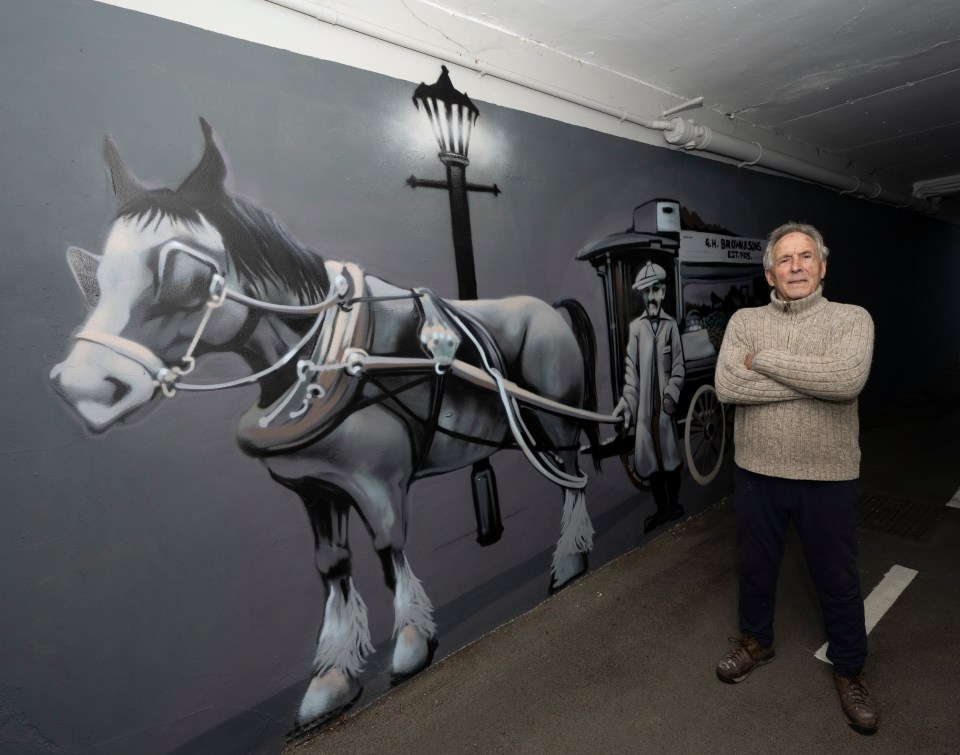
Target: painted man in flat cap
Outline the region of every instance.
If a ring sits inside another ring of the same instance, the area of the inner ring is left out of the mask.
[[[656,512],[645,519],[644,531],[649,532],[666,522],[682,517],[684,512],[679,503],[680,476],[682,467],[682,453],[674,416],[685,379],[685,372],[681,339],[677,321],[663,310],[663,302],[666,295],[666,271],[650,260],[640,270],[632,287],[642,297],[643,313],[631,322],[626,350],[623,394],[613,413],[624,418],[624,429],[635,431],[634,470],[636,475],[649,483],[656,503]]]

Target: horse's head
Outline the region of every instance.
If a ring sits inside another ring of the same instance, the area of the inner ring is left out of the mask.
[[[185,373],[192,368],[194,354],[228,344],[241,329],[249,313],[245,307],[222,298],[223,288],[233,276],[223,236],[204,211],[219,206],[224,194],[225,163],[207,122],[201,119],[206,145],[203,159],[177,190],[145,188],[127,169],[111,139],[107,139],[105,153],[117,202],[117,211],[99,255],[71,246],[66,255],[76,281],[92,309],[66,359],[51,370],[52,384],[93,431],[101,431],[149,402],[165,385],[164,377],[174,371]]]

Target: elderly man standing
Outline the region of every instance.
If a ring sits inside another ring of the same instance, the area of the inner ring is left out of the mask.
[[[631,322],[626,349],[623,393],[613,413],[624,418],[624,427],[628,429],[633,425],[635,433],[634,473],[648,482],[654,495],[656,512],[645,519],[644,530],[647,534],[665,522],[681,518],[685,512],[679,502],[679,493],[682,459],[674,416],[685,379],[685,371],[681,338],[676,320],[663,310],[663,302],[666,295],[666,271],[660,266],[648,260],[638,273],[632,288],[640,293],[643,305],[642,314]]]
[[[718,360],[715,382],[721,401],[736,404],[734,493],[739,563],[739,619],[741,635],[732,651],[719,662],[716,675],[726,683],[742,682],[756,667],[774,660],[773,633],[776,587],[789,521],[795,523],[821,607],[835,683],[846,720],[859,733],[872,734],[878,727],[879,705],[867,685],[863,669],[867,654],[867,639],[857,563],[858,549],[856,530],[860,452],[857,398],[866,382],[872,357],[874,332],[871,316],[860,307],[829,302],[822,293],[828,250],[819,231],[810,225],[789,222],[770,233],[763,259],[766,279],[773,288],[769,305],[738,310],[728,323]]]

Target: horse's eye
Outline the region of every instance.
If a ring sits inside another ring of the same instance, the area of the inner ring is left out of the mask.
[[[199,308],[208,301],[211,282],[215,271],[208,263],[185,251],[174,249],[169,252],[162,261],[157,288],[156,302],[165,309],[178,310]]]

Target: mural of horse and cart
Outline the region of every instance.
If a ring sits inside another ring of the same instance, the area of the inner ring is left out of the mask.
[[[322,260],[294,239],[273,216],[225,189],[226,163],[209,123],[201,121],[206,148],[199,164],[177,189],[146,187],[129,171],[110,138],[105,149],[117,205],[100,254],[69,247],[67,261],[91,309],[66,358],[51,370],[53,386],[92,432],[103,432],[157,400],[184,391],[213,391],[257,383],[261,397],[238,422],[237,439],[243,449],[265,465],[274,481],[298,494],[306,507],[315,535],[316,562],[328,595],[310,683],[299,710],[300,724],[318,720],[357,698],[364,660],[372,651],[365,605],[351,578],[349,511],[355,509],[369,530],[394,597],[393,675],[402,678],[429,665],[437,639],[432,604],[404,555],[410,485],[418,479],[463,468],[504,448],[519,448],[538,471],[563,490],[563,508],[550,585],[556,590],[586,570],[593,535],[578,460],[582,433],[594,449],[599,447],[598,423],[618,420],[597,413],[593,368],[595,333],[581,304],[563,299],[554,307],[532,297],[446,302],[427,290],[399,288],[350,264]],[[199,359],[216,352],[231,352],[242,357],[250,372],[220,383],[191,382]]]
[[[558,589],[585,571],[593,537],[580,458],[626,454],[636,430],[621,429],[613,443],[600,442],[601,426],[623,427],[623,413],[599,413],[594,377],[595,333],[583,305],[565,298],[552,305],[526,295],[497,300],[445,301],[425,288],[398,287],[347,262],[323,260],[288,233],[275,216],[226,189],[227,164],[210,125],[201,119],[205,150],[199,164],[176,189],[147,187],[132,174],[109,137],[104,148],[117,205],[99,255],[70,246],[67,261],[91,309],[65,358],[50,372],[54,388],[92,433],[103,432],[180,391],[213,391],[257,384],[260,398],[241,418],[235,432],[242,450],[265,466],[274,481],[298,495],[309,514],[326,601],[309,684],[297,713],[300,726],[323,720],[359,697],[364,660],[373,652],[365,604],[351,577],[350,512],[356,510],[371,536],[393,596],[394,627],[391,672],[399,680],[430,664],[438,638],[432,603],[405,555],[411,485],[417,480],[467,467],[504,449],[519,449],[540,474],[561,489],[563,505],[549,588]],[[614,396],[623,396],[628,330],[644,305],[630,288],[646,266],[670,296],[657,295],[658,310],[679,322],[685,380],[674,412],[684,430],[686,463],[697,482],[707,483],[719,469],[725,435],[723,413],[710,385],[723,316],[758,297],[757,251],[751,241],[746,258],[718,260],[711,244],[735,237],[681,230],[679,203],[658,199],[637,208],[631,230],[588,246],[578,256],[596,267],[603,281]],[[247,365],[246,371],[220,383],[202,381],[204,355],[234,353]],[[647,482],[633,468],[631,475],[641,489]]]

